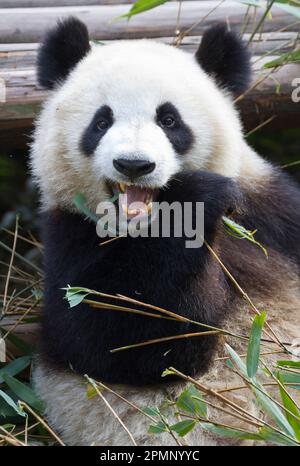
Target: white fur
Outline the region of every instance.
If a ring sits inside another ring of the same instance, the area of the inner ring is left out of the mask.
[[[90,399],[87,396],[87,384],[85,378],[69,371],[51,369],[46,365],[39,363],[34,373],[34,379],[35,387],[42,399],[46,400],[46,415],[50,423],[58,431],[66,445],[103,445],[107,446],[134,445],[128,434],[101,398],[97,395]],[[176,443],[170,434],[154,435],[148,435],[149,424],[155,424],[149,418],[113,394],[104,390],[102,394],[117,414],[122,420],[138,445],[163,445],[167,446],[176,445]],[[152,407],[160,407],[168,399],[174,400],[182,386],[157,386],[144,388],[118,385],[112,387],[114,391],[139,408]],[[206,433],[200,427],[185,439],[192,444],[198,445],[215,444],[214,437]],[[173,423],[177,422],[173,418]]]
[[[244,141],[238,115],[232,104],[231,98],[221,91],[199,66],[193,56],[168,45],[145,40],[137,41],[121,41],[105,46],[97,45],[78,65],[64,84],[54,92],[45,104],[37,123],[31,155],[33,173],[42,192],[42,204],[44,208],[59,206],[72,209],[74,195],[78,190],[86,196],[89,207],[95,211],[97,204],[108,195],[104,180],[123,181],[113,166],[112,160],[121,155],[140,154],[157,164],[155,171],[145,177],[144,186],[163,187],[172,176],[182,168],[207,169],[236,178],[246,172],[258,178],[268,173],[268,165],[252,152]],[[155,122],[156,107],[166,102],[171,102],[178,108],[185,122],[192,130],[195,141],[189,152],[183,156],[178,156],[164,133]],[[92,157],[85,156],[80,150],[80,138],[95,113],[102,105],[109,105],[113,111],[116,121],[102,139]]]

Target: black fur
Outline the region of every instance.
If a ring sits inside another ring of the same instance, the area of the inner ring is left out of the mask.
[[[226,24],[219,24],[207,30],[204,34],[200,45],[196,53],[196,59],[203,69],[210,75],[214,77],[218,85],[229,90],[235,95],[239,95],[247,89],[250,83],[251,76],[250,53],[245,43],[233,32],[228,31]]]
[[[179,112],[173,104],[167,102],[157,108],[156,114],[156,118],[157,122],[162,128],[168,138],[173,146],[175,151],[180,154],[184,154],[189,151],[193,143],[194,138],[191,130],[186,124],[183,120]],[[166,127],[161,124],[161,120],[170,114],[174,119],[175,123],[173,127],[171,128]]]
[[[112,125],[114,120],[113,117],[113,113],[110,107],[104,104],[100,109],[97,110],[91,122],[84,132],[82,136],[81,143],[81,149],[85,154],[89,156],[93,154],[99,143],[101,139]],[[103,120],[107,122],[107,129],[103,130],[97,126],[98,120]]]
[[[235,290],[230,281],[205,247],[194,249],[185,248],[185,238],[122,238],[100,248],[94,225],[84,220],[81,216],[59,211],[46,213],[43,220],[43,235],[45,251],[46,284],[42,344],[44,355],[53,363],[63,367],[69,364],[77,371],[111,383],[148,384],[166,381],[160,377],[163,370],[171,365],[184,372],[194,376],[206,370],[213,356],[217,338],[212,336],[173,341],[112,354],[108,351],[112,348],[176,334],[196,332],[202,329],[194,325],[138,316],[109,310],[91,309],[84,304],[70,310],[60,289],[68,284],[75,286],[83,286],[112,294],[118,293],[171,310],[206,324],[221,326],[223,318],[232,306]],[[178,174],[166,190],[160,192],[159,201],[174,202],[201,201],[205,202],[205,237],[244,289],[248,292],[261,292],[263,296],[269,296],[281,287],[290,268],[284,256],[300,266],[300,200],[299,189],[286,175],[275,172],[260,191],[242,192],[231,180],[212,173],[200,172]],[[228,211],[236,211],[234,218],[237,222],[250,229],[259,229],[255,237],[268,248],[269,258],[265,257],[260,248],[247,241],[234,238],[225,233],[220,217]]]
[[[228,300],[226,293],[228,288],[220,267],[211,257],[206,248],[190,249],[185,248],[185,238],[123,238],[100,248],[95,226],[78,215],[55,211],[45,214],[43,221],[43,237],[45,248],[46,287],[43,326],[42,350],[52,362],[65,366],[69,364],[78,372],[111,383],[125,383],[138,385],[162,382],[161,374],[164,369],[171,365],[184,372],[193,375],[205,370],[213,355],[216,339],[212,336],[173,341],[111,354],[109,350],[116,347],[145,341],[150,339],[202,330],[194,325],[106,310],[91,309],[84,303],[70,310],[60,288],[68,285],[83,286],[111,294],[121,294],[168,309],[206,324],[218,325],[223,318]],[[219,175],[200,172],[177,175],[166,191],[160,193],[160,201],[205,202],[205,238],[213,244],[217,228],[221,221],[221,216],[236,204],[237,190],[233,182]]]
[[[300,267],[300,194],[299,185],[288,175],[278,170],[274,169],[272,177],[268,180],[265,180],[265,185],[261,187],[259,191],[249,192],[245,193],[241,213],[234,218],[238,222],[242,222],[243,225],[250,230],[257,230],[256,239],[268,248],[276,251],[284,255],[293,261]]]
[[[54,88],[57,83],[64,81],[67,76],[70,72],[77,64],[90,50],[88,31],[84,23],[76,18],[71,17],[66,20],[59,22],[57,26],[49,31],[44,40],[38,52],[37,65],[38,82],[42,86],[48,89]]]

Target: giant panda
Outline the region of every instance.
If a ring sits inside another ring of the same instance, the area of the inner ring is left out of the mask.
[[[33,378],[37,392],[45,404],[45,414],[51,426],[67,445],[130,445],[132,440],[119,421],[123,421],[138,445],[174,445],[174,439],[166,433],[156,436],[147,434],[150,420],[133,407],[158,406],[167,399],[174,399],[184,386],[172,376],[161,378],[162,371],[171,366],[214,387],[230,385],[234,377],[216,359],[223,351],[223,340],[214,335],[196,338],[174,340],[112,354],[111,348],[173,335],[197,332],[199,328],[189,323],[145,317],[107,310],[96,311],[83,303],[70,311],[62,289],[68,285],[86,287],[113,295],[118,294],[169,310],[211,326],[229,328],[237,333],[247,335],[253,315],[224,269],[222,263],[259,308],[267,311],[269,322],[286,342],[299,336],[300,199],[298,186],[288,176],[255,153],[245,141],[239,115],[234,105],[234,98],[248,87],[251,73],[249,52],[241,39],[221,24],[207,30],[194,56],[171,46],[149,40],[117,41],[108,45],[91,45],[86,26],[78,19],[70,18],[61,22],[46,35],[38,54],[38,82],[50,92],[36,123],[31,150],[32,173],[41,193],[41,226],[45,255],[45,299],[39,353],[36,358]],[[102,247],[94,223],[85,218],[74,206],[74,196],[79,192],[85,196],[87,208],[94,212],[99,202],[110,198],[114,190],[126,193],[134,199],[155,198],[162,202],[204,202],[204,238],[220,258],[218,262],[205,245],[198,248],[186,248],[184,237],[120,238]],[[234,220],[250,230],[257,230],[256,238],[268,251],[268,259],[257,245],[227,235],[222,221],[223,215],[232,215]],[[85,374],[108,385],[119,395],[104,390],[105,402],[97,396],[88,400]],[[215,445],[225,442],[198,427],[187,438],[190,445]]]

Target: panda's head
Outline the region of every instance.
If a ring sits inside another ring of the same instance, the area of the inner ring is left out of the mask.
[[[166,188],[171,178],[184,169],[207,169],[231,176],[238,176],[243,139],[239,119],[233,106],[232,96],[240,93],[248,86],[250,74],[249,55],[243,43],[222,24],[207,31],[195,56],[183,52],[174,47],[148,40],[130,41],[118,41],[110,45],[90,44],[87,29],[78,19],[70,18],[48,33],[40,49],[38,59],[38,78],[41,85],[53,91],[45,104],[37,123],[32,150],[32,169],[42,191],[42,203],[44,208],[62,207],[72,209],[74,196],[79,191],[86,196],[89,208],[95,209],[100,201],[111,196],[111,192],[125,190],[132,200],[149,200],[157,190]]]

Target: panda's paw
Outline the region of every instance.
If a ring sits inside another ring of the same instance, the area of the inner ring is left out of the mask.
[[[204,171],[187,171],[176,175],[170,182],[167,189],[161,193],[161,201],[174,202],[199,202],[204,203],[204,208],[206,216],[212,219],[217,218],[227,212],[233,211],[237,209],[241,201],[241,194],[237,185],[234,180],[212,172]]]

